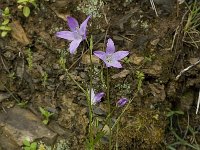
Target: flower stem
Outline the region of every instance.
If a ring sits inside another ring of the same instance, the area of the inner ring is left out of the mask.
[[[93,145],[94,138],[93,140],[92,126],[93,114],[91,102],[91,87],[88,94],[88,91],[84,90],[82,86],[72,77],[68,71],[68,69],[66,69],[66,73],[71,80],[79,87],[86,96],[87,101],[89,108],[89,139],[90,149],[93,150],[94,148],[94,143]]]
[[[87,40],[86,40],[89,47],[90,53],[90,68],[89,72],[90,82],[90,89],[89,87],[90,91],[90,96],[88,105],[89,107],[89,113],[90,111],[89,116],[90,114],[89,119],[89,135],[91,147],[89,148],[92,150],[94,149],[94,143],[93,128],[92,124],[93,118],[93,113],[91,100],[91,96],[92,82],[93,67],[92,58],[93,43],[93,39],[91,35],[90,42],[89,44]]]
[[[68,69],[65,69],[66,72],[69,78],[80,88],[85,95],[87,95],[89,94],[85,91],[87,90],[84,90],[82,86],[76,81],[75,80],[70,74],[68,71]]]
[[[128,103],[125,107],[122,112],[117,119],[111,129],[112,131],[114,128],[118,123],[125,112],[128,108],[129,106],[137,95],[138,91],[137,90],[134,96]]]
[[[106,76],[106,83],[107,91],[106,92],[107,96],[107,100],[108,114],[111,114],[111,110],[110,99],[110,94],[109,96],[110,92],[109,94],[110,90],[109,92],[110,88],[109,81],[109,70],[107,67]],[[111,121],[111,116],[108,116],[108,124],[110,132],[109,135],[109,150],[113,149],[112,148],[112,136]]]

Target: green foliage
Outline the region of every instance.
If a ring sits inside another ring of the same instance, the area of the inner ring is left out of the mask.
[[[2,15],[2,19],[3,19],[1,24],[0,25],[1,36],[2,38],[6,36],[7,35],[10,30],[11,32],[11,27],[9,26],[10,18],[11,14],[10,16],[10,11],[8,7],[7,7],[3,10]]]
[[[32,144],[29,140],[25,139],[23,142],[23,149],[26,150],[37,150],[37,143],[36,142],[32,142]]]
[[[136,71],[136,76],[138,84],[137,87],[138,91],[141,89],[143,80],[145,79],[144,73],[139,71]]]
[[[26,17],[28,17],[30,14],[30,9],[29,4],[31,4],[36,8],[37,7],[36,2],[35,0],[17,0],[17,3],[20,4],[18,7],[21,11],[22,8],[23,15]]]
[[[43,123],[46,125],[48,124],[50,117],[55,113],[52,113],[48,111],[41,107],[39,107],[39,109],[41,113],[44,117]]]
[[[22,108],[26,108],[28,103],[28,101],[22,101],[17,104],[17,105]]]
[[[182,111],[174,111],[170,110],[167,114],[167,117],[172,117],[174,115],[184,115],[184,112]]]
[[[199,38],[198,39],[200,32],[199,28],[200,26],[200,7],[196,0],[195,1],[195,2],[190,5],[192,6],[188,6],[189,8],[189,12],[187,20],[185,25],[183,29],[184,32],[183,41],[192,45],[198,48]]]
[[[66,68],[66,64],[65,66],[66,62],[66,52],[62,50],[61,53],[59,61],[60,67],[65,70]]]
[[[47,83],[48,75],[45,71],[42,75],[42,85],[45,87]]]

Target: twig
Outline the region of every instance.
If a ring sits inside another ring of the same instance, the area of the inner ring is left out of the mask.
[[[153,10],[154,10],[157,17],[159,17],[157,11],[153,0],[150,0],[151,5]]]
[[[199,89],[199,93],[197,105],[196,114],[198,113],[200,102],[200,91]]]
[[[200,58],[198,61],[184,69],[177,75],[175,80],[177,81],[182,75],[184,73],[193,67],[199,64],[200,62]]]

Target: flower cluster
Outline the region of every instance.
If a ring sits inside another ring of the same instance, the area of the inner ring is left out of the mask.
[[[61,31],[56,33],[56,35],[57,37],[65,39],[71,42],[69,46],[69,51],[71,54],[75,54],[77,50],[78,47],[82,41],[86,40],[86,30],[88,21],[91,17],[92,16],[88,16],[83,22],[79,27],[79,25],[78,21],[74,18],[69,16],[68,18],[67,16],[67,22],[70,29],[70,31]],[[127,51],[118,51],[116,52],[115,46],[113,41],[110,37],[107,42],[107,44],[106,51],[94,51],[94,55],[98,57],[100,59],[105,63],[106,67],[109,67],[122,68],[122,66],[120,62],[120,60],[127,56],[130,53]],[[88,92],[90,92],[91,104],[94,105],[100,102],[102,98],[105,94],[106,93],[102,92],[95,94],[94,90],[92,89]],[[122,107],[129,101],[125,98],[122,98],[116,103],[117,107]]]
[[[95,94],[94,89],[90,89],[92,90],[88,92],[92,92],[90,93],[91,103],[93,105],[94,105],[100,102],[103,97],[104,97],[105,93],[103,92],[102,92]],[[125,98],[121,98],[121,99],[117,101],[116,105],[118,106],[116,107],[123,107],[128,101],[129,100]]]
[[[67,17],[67,19],[68,25],[71,31],[61,31],[56,33],[56,35],[57,37],[65,39],[71,42],[69,46],[69,50],[71,54],[75,54],[76,51],[81,42],[86,39],[86,29],[88,21],[91,17],[92,16],[88,16],[84,22],[79,26],[78,22],[75,18],[71,17]],[[129,52],[127,51],[120,51],[114,52],[116,51],[115,48],[114,43],[112,39],[108,39],[106,50],[106,52],[100,51],[94,51],[94,55],[101,59],[106,65],[106,67],[109,67],[122,68],[122,66],[120,62],[118,62],[129,54]]]

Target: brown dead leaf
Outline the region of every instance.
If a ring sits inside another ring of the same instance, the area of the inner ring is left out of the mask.
[[[30,44],[30,40],[28,39],[26,34],[24,30],[19,21],[15,20],[17,21],[14,21],[10,24],[12,29],[11,33],[12,37],[18,41],[19,42],[26,46],[26,45]]]
[[[65,21],[67,21],[67,17],[70,15],[67,13],[62,13],[56,10],[55,11],[56,15],[60,18]]]
[[[127,76],[130,72],[129,70],[124,69],[124,70],[117,74],[115,74],[111,77],[112,79],[123,78]]]

